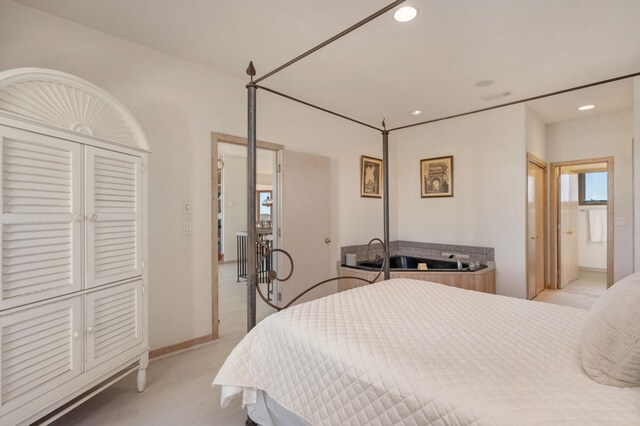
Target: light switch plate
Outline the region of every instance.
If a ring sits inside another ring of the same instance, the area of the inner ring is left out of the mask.
[[[191,213],[192,209],[191,202],[189,201],[184,201],[183,204],[183,213]]]
[[[183,224],[184,234],[191,234],[192,230],[192,223],[190,222],[184,222]]]

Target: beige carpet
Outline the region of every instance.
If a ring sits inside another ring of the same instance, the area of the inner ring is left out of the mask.
[[[601,272],[581,271],[578,279],[571,282],[561,290],[545,290],[532,300],[543,302],[556,304],[589,310],[598,299],[606,290],[606,273]]]

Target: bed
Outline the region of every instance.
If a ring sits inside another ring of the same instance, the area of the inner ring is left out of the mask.
[[[640,425],[640,388],[603,386],[587,377],[581,365],[578,341],[582,325],[589,312],[578,309],[487,294],[408,279],[392,279],[295,306],[268,317],[251,331],[232,352],[214,380],[214,385],[222,385],[222,404],[228,403],[241,393],[251,418],[261,424],[376,425],[405,424],[478,425],[575,424]]]

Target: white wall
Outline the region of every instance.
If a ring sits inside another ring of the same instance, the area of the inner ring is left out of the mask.
[[[256,184],[261,187],[256,189],[271,189],[273,185],[273,175],[271,174],[261,173],[257,173],[256,178]],[[246,158],[244,159],[245,163],[246,163]],[[264,188],[267,187],[269,188]]]
[[[527,152],[546,162],[546,125],[538,117],[529,106],[525,105],[525,140]]]
[[[246,188],[247,182],[247,175],[246,158],[230,155],[223,155],[224,162],[222,192],[223,211],[222,232],[224,240],[224,262],[237,260],[237,255],[236,232],[247,232],[247,192]]]
[[[626,221],[626,225],[617,224],[614,228],[614,282],[619,280],[633,272],[633,177],[632,147],[633,129],[633,111],[622,111],[613,113],[597,115],[587,118],[573,120],[547,125],[547,158],[549,162],[567,161],[592,158],[614,156],[614,215],[617,222]]]
[[[589,228],[588,210],[596,210],[601,209],[606,210],[606,206],[579,206],[578,213],[577,246],[578,244],[578,266],[582,268],[599,269],[606,270],[607,266],[607,242],[593,242],[589,241]]]
[[[210,133],[214,131],[242,136],[246,134],[246,82],[178,58],[102,33],[7,0],[0,0],[0,70],[29,66],[51,68],[80,76],[110,92],[130,109],[142,126],[153,150],[149,162],[149,202],[150,342],[154,349],[211,333],[211,187]],[[359,198],[359,157],[364,154],[379,157],[381,153],[381,137],[376,132],[261,92],[258,96],[258,137],[263,140],[284,144],[286,148],[328,156],[331,160],[331,233],[334,275],[341,245],[366,243],[374,231],[379,236],[382,232],[382,201]],[[182,200],[191,200],[193,232],[189,235],[183,234]]]
[[[397,177],[395,188],[398,198],[394,203],[402,207],[393,214],[398,215],[398,237],[402,240],[494,247],[496,260],[497,293],[522,298],[526,297],[525,252],[526,155],[525,148],[525,113],[523,104],[413,128],[392,134],[395,146],[393,156]],[[454,160],[454,196],[450,198],[420,198],[419,160],[453,154]]]
[[[634,272],[640,271],[640,77],[634,77],[634,146],[633,153],[634,175],[633,197],[634,203],[634,222],[635,250],[634,254],[635,262]]]

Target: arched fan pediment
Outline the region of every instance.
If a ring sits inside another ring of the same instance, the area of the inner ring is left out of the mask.
[[[22,68],[0,72],[0,112],[81,134],[95,137],[120,144],[148,151],[149,147],[142,129],[130,112],[111,95],[91,83],[69,74],[51,70],[34,68]]]

